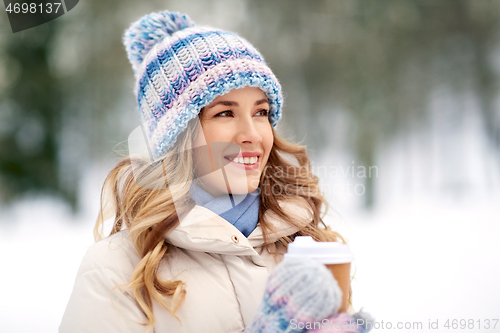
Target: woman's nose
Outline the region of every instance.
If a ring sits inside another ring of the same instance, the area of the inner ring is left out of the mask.
[[[259,130],[258,124],[256,124],[253,118],[245,119],[240,119],[237,130],[236,139],[237,143],[247,143],[254,144],[258,143],[262,141],[262,136]]]

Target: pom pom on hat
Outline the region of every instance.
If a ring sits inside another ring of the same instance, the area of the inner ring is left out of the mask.
[[[166,37],[170,36],[176,32],[196,25],[187,15],[181,14],[177,12],[161,11],[163,12],[153,13],[144,16],[136,22],[131,25],[124,33],[123,40],[128,56],[129,61],[131,62],[134,73],[136,73],[147,53],[152,49],[154,45],[160,42]]]

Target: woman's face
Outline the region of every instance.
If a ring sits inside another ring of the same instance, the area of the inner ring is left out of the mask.
[[[195,148],[208,144],[208,154],[194,154],[195,172],[198,176],[202,175],[197,183],[206,191],[215,197],[228,193],[237,194],[251,193],[258,188],[261,175],[267,163],[274,139],[271,125],[268,119],[269,107],[267,96],[261,89],[254,87],[247,87],[239,89],[234,89],[225,95],[219,96],[203,109],[200,115],[200,120],[202,132],[197,134],[194,143]]]

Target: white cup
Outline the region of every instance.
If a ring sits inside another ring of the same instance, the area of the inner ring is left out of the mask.
[[[309,259],[317,261],[325,265],[330,270],[337,282],[343,294],[343,300],[339,312],[346,312],[350,302],[350,273],[351,263],[355,259],[347,244],[336,242],[315,242],[311,236],[297,236],[293,242],[288,244],[288,251],[283,257],[290,258]]]

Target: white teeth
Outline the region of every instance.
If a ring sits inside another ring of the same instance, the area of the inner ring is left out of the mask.
[[[246,158],[240,157],[236,157],[233,159],[232,160],[233,162],[243,164],[247,164],[249,165],[257,163],[258,159],[258,157],[256,156],[252,157],[244,157]],[[229,159],[231,159],[230,157]]]

